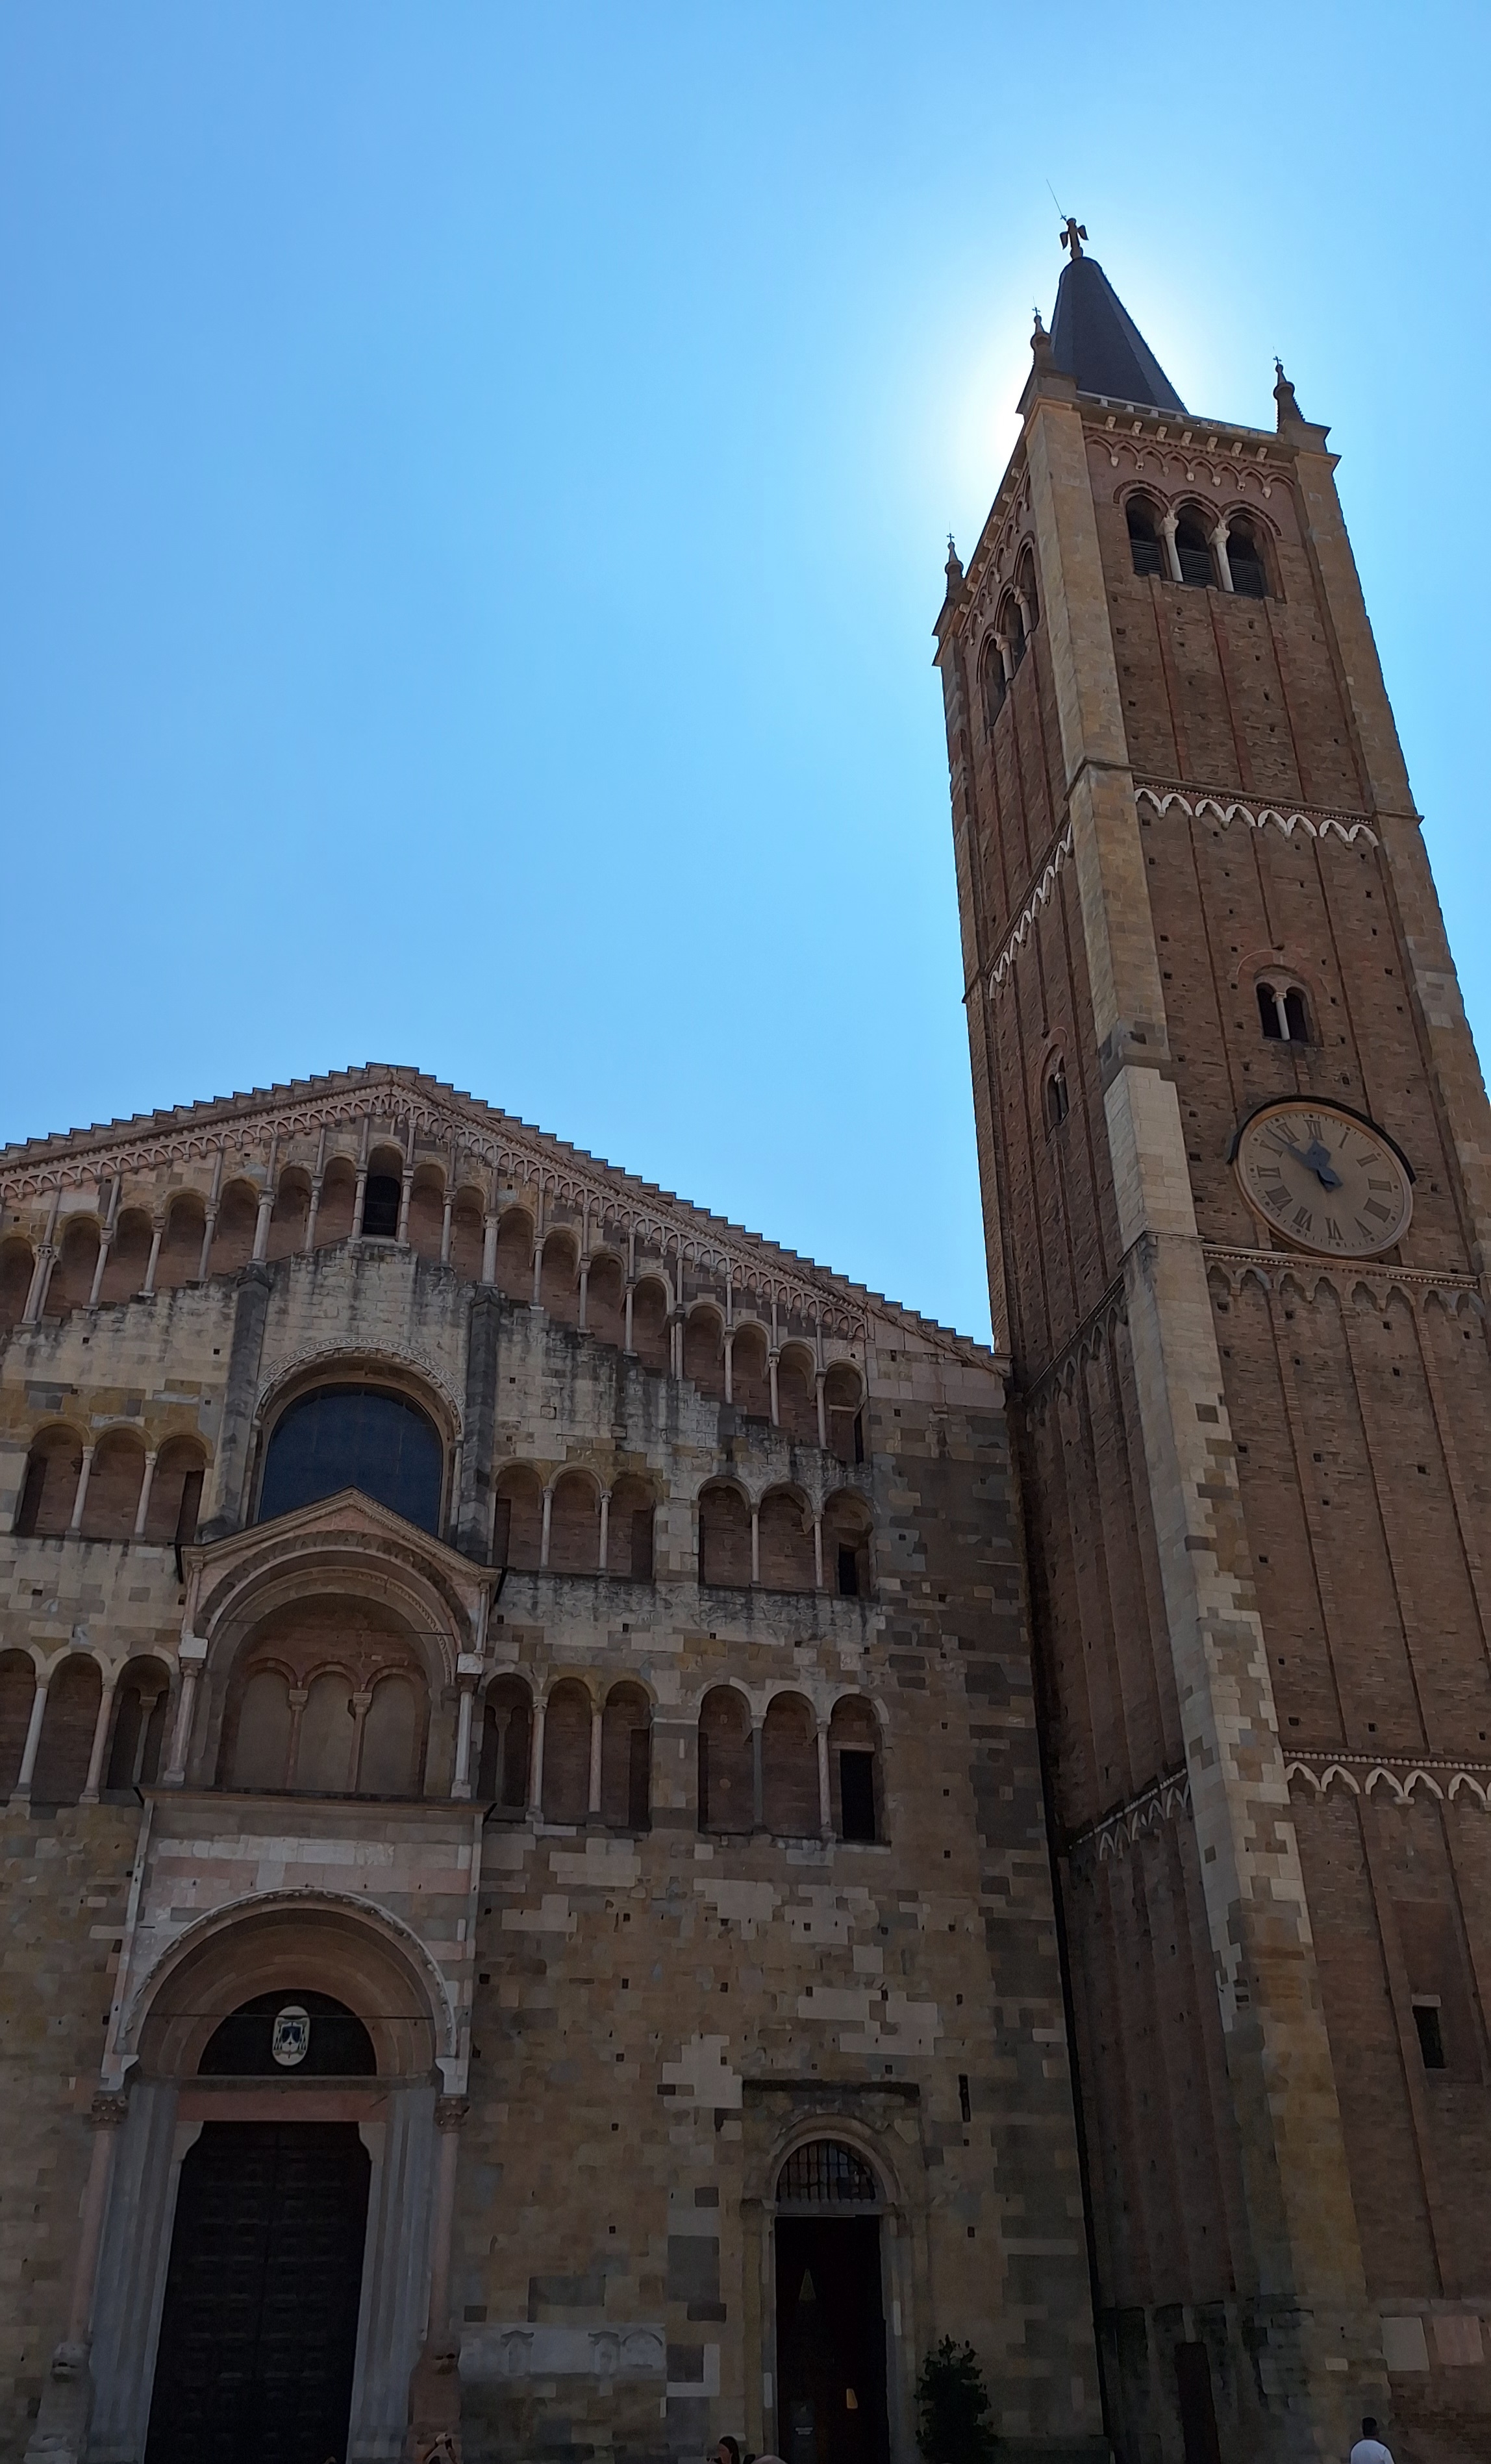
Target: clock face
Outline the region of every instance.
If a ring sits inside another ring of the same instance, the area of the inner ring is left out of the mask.
[[[1384,1135],[1346,1111],[1301,1099],[1271,1104],[1251,1117],[1239,1134],[1235,1161],[1241,1187],[1251,1206],[1278,1233],[1294,1245],[1326,1255],[1365,1256],[1394,1246],[1406,1231],[1412,1212],[1412,1181],[1404,1163]]]

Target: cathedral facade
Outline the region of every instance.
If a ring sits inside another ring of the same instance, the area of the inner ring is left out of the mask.
[[[996,1350],[990,1351],[411,1070],[376,1067],[9,1148],[0,1157],[0,1803],[3,1807],[0,2435],[15,2464],[663,2464],[731,2437],[798,2464],[912,2464],[918,2374],[943,2339],[972,2346],[1010,2464],[1324,2464],[1375,2413],[1404,2464],[1468,2464],[1491,2452],[1491,1578],[1486,1570],[1491,1123],[1333,483],[1333,458],[1281,373],[1266,432],[1189,413],[1072,226],[1053,330],[1036,327],[1020,439],[967,571],[953,553],[938,629]]]
[[[1082,2198],[1000,1364],[988,1351],[407,1070],[372,1068],[11,1149],[0,1161],[0,1520],[6,1562],[0,1672],[5,2110],[0,2173],[6,2455],[108,2464],[372,2464],[379,2458],[701,2458],[723,2432],[802,2464],[910,2464],[917,2370],[944,2336],[975,2347],[1008,2453],[1076,2460],[1104,2453]]]
[[[1188,411],[1072,225],[1052,332],[1036,326],[1020,438],[968,570],[951,555],[939,635],[996,1343],[1007,1353],[1095,2246],[1096,2307],[1113,2440],[1125,2459],[1344,2456],[1368,2412],[1414,2464],[1465,2464],[1491,2452],[1491,1587],[1485,1563],[1491,1430],[1485,1279],[1491,1257],[1491,1121],[1333,479],[1334,458],[1280,368],[1275,427],[1262,431]]]

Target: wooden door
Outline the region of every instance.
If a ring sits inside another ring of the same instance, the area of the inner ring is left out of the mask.
[[[349,2415],[368,2191],[369,2162],[354,2123],[209,2123],[183,2162],[155,2375],[145,2464],[344,2464]]]

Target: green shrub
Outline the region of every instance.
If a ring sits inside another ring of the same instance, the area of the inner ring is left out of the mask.
[[[924,2359],[917,2383],[918,2443],[925,2464],[984,2464],[994,2455],[997,2441],[990,2421],[990,2402],[983,2374],[971,2345],[957,2348],[946,2336]]]

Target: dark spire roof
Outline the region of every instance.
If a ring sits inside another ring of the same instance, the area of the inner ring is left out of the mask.
[[[1051,330],[1054,367],[1074,379],[1079,391],[1184,415],[1185,407],[1095,259],[1082,253],[1078,240],[1063,239],[1074,251],[1061,275]]]

